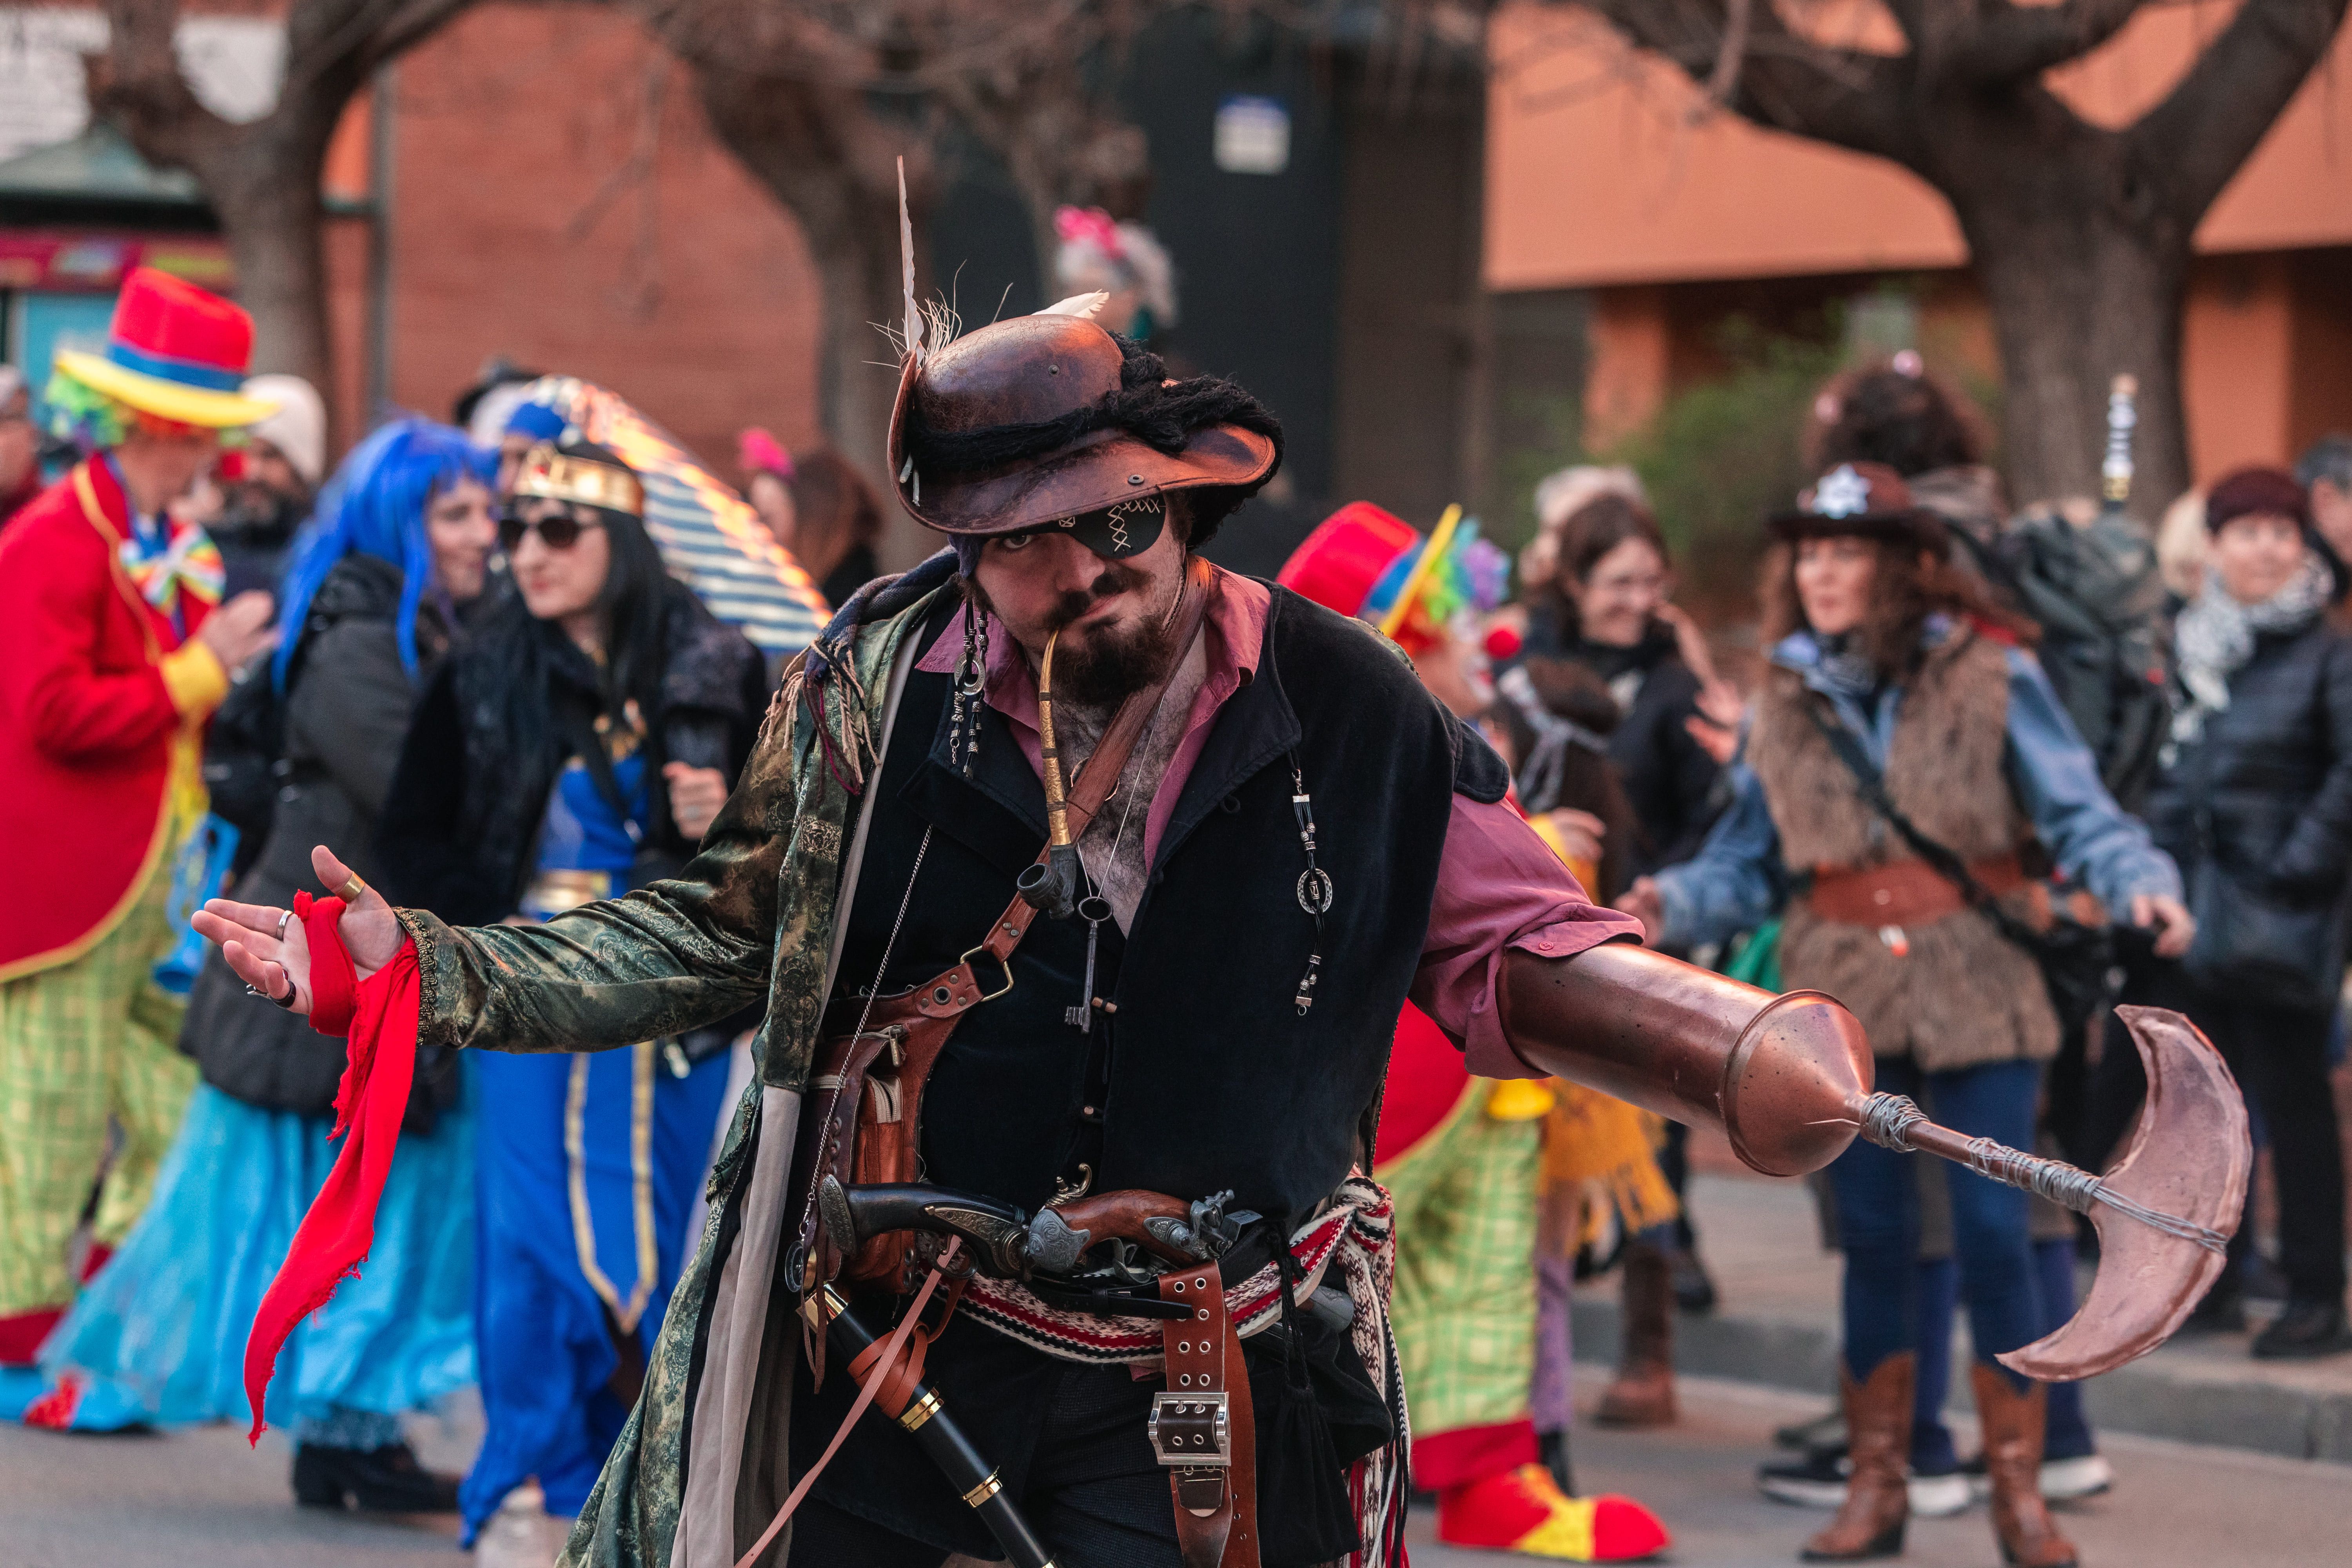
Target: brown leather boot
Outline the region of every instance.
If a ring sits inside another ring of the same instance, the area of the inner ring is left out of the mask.
[[[1674,1305],[1671,1260],[1664,1250],[1645,1241],[1629,1241],[1623,1254],[1622,1295],[1622,1344],[1617,1374],[1606,1391],[1594,1418],[1603,1426],[1650,1428],[1672,1424],[1677,1415],[1672,1354]]]
[[[1847,1562],[1901,1554],[1908,1515],[1907,1456],[1912,1422],[1916,1362],[1912,1352],[1885,1357],[1865,1382],[1858,1384],[1841,1363],[1842,1397],[1849,1439],[1850,1473],[1845,1500],[1832,1522],[1808,1541],[1800,1555],[1807,1562]]]
[[[2006,1563],[2016,1568],[2075,1568],[2077,1552],[2050,1516],[2039,1486],[2043,1448],[2047,1391],[2044,1384],[2033,1383],[2021,1394],[2000,1368],[1979,1363],[1972,1367],[1972,1390],[1980,1418],[1984,1452],[1990,1486],[1990,1514]]]

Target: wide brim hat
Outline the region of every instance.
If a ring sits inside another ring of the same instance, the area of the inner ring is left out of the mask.
[[[1858,537],[1914,542],[1924,548],[1940,550],[1948,543],[1948,532],[1940,517],[1916,503],[1905,479],[1886,465],[1865,461],[1842,464],[1828,471],[1799,495],[1796,507],[1769,516],[1766,525],[1776,537],[1784,541],[1836,536]]]
[[[908,451],[928,431],[953,437],[1045,426],[1084,417],[1088,410],[1127,389],[1128,353],[1109,331],[1081,316],[1047,312],[992,323],[920,355],[910,353],[904,363],[889,428],[887,457],[899,501],[920,523],[949,534],[984,538],[1018,532],[1150,496],[1212,487],[1253,489],[1273,475],[1280,458],[1274,437],[1235,423],[1215,423],[1191,432],[1172,454],[1118,426],[1087,430],[1043,453],[958,472],[926,467]],[[920,426],[910,444],[909,424]]]
[[[247,395],[242,390],[250,361],[253,326],[250,315],[232,302],[162,271],[141,267],[130,272],[117,299],[105,345],[100,351],[60,350],[54,358],[57,371],[132,409],[183,425],[211,428],[232,428],[252,425],[277,411],[278,405],[270,399]]]

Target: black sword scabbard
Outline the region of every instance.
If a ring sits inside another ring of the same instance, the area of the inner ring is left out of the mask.
[[[916,1383],[905,1410],[896,1417],[1004,1550],[1013,1568],[1057,1568],[1051,1557],[1001,1482],[995,1469],[960,1428],[928,1380]],[[859,1321],[846,1302],[829,1285],[823,1288],[825,1309],[832,1315],[827,1333],[834,1351],[845,1365],[881,1338]],[[813,1295],[803,1301],[803,1312],[814,1315],[817,1299]]]

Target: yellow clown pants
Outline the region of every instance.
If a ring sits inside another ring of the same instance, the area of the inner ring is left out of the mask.
[[[121,1143],[107,1173],[93,1228],[97,1242],[118,1246],[149,1201],[159,1165],[175,1133],[199,1075],[175,1045],[185,1004],[156,986],[151,971],[173,943],[165,909],[173,880],[173,856],[161,857],[128,912],[89,952],[71,962],[0,984],[0,1320],[68,1304],[75,1292],[67,1254],[110,1146],[110,1123],[121,1129]]]

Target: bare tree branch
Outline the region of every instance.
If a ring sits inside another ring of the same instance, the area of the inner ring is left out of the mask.
[[[331,344],[326,321],[321,184],[327,147],[351,101],[379,67],[427,37],[467,6],[470,0],[293,0],[285,14],[286,58],[277,101],[268,113],[248,123],[232,124],[203,105],[182,72],[175,46],[182,0],[105,0],[110,35],[106,49],[83,62],[92,114],[118,127],[150,163],[193,173],[221,223],[238,277],[239,295],[256,317],[256,368],[290,371],[323,389],[331,384]]]
[[[1769,3],[1748,9],[1749,43],[1726,106],[1759,123],[1909,163],[1920,153],[1906,110],[1911,65],[1910,59],[1821,45],[1792,32]],[[1591,7],[1638,47],[1661,55],[1699,83],[1715,76],[1732,22],[1731,0],[1591,0]]]
[[[2066,0],[2055,5],[2019,5],[2012,0],[1995,0],[1943,65],[1959,79],[1980,83],[2017,81],[2036,79],[2042,71],[2087,54],[2111,38],[2147,5],[2147,0]]]
[[[2193,226],[2254,149],[2327,48],[2346,14],[2347,0],[2248,0],[2169,94],[2130,129],[2127,139],[2136,156],[2169,194],[2173,209]]]

